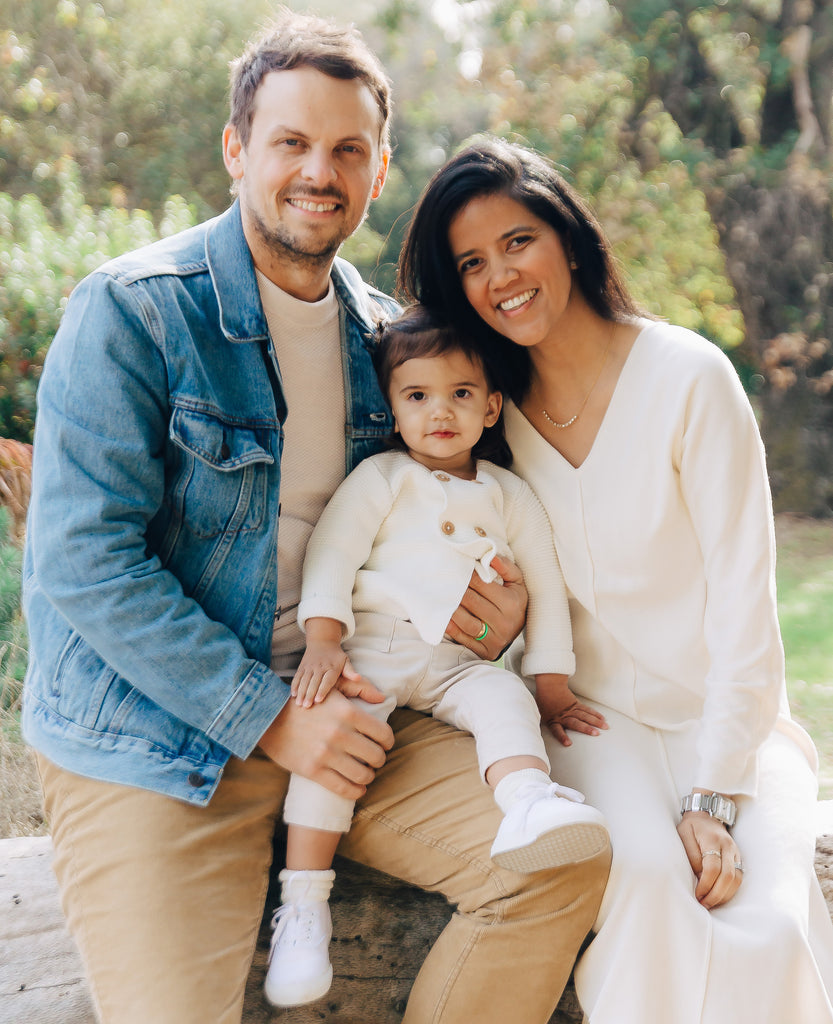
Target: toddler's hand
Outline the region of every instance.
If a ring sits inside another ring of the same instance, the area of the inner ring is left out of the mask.
[[[321,703],[327,695],[337,684],[345,666],[348,662],[347,655],[338,644],[321,644],[309,643],[291,684],[291,694],[299,706],[310,707],[315,703]]]
[[[572,746],[572,741],[567,735],[567,729],[591,735],[598,735],[600,729],[608,729],[607,723],[603,715],[592,708],[582,703],[567,689],[555,694],[544,693],[539,685],[536,697],[542,720],[557,740],[564,746]]]

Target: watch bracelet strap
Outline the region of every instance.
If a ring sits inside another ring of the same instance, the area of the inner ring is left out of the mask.
[[[730,827],[734,824],[736,817],[736,805],[734,801],[727,797],[714,793],[710,794],[692,793],[682,798],[680,809],[681,816],[690,811],[702,811],[722,822],[725,826]]]

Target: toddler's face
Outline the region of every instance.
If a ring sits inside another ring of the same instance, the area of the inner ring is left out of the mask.
[[[443,470],[454,475],[472,478],[476,469],[470,451],[480,438],[484,428],[495,423],[500,413],[502,398],[499,392],[490,391],[481,365],[457,350],[443,354],[407,360],[392,372],[390,382],[390,400],[397,427],[413,458],[432,470]]]

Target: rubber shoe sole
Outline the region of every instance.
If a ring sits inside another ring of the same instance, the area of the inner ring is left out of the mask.
[[[591,859],[607,848],[609,841],[609,833],[603,824],[591,822],[561,825],[541,834],[530,844],[513,849],[504,850],[492,855],[492,859],[499,867],[521,873],[531,873]]]
[[[331,965],[328,972],[317,977],[293,983],[284,982],[277,986],[273,983],[270,987],[270,981],[268,974],[264,986],[264,991],[267,1001],[276,1008],[299,1006],[316,1001],[326,995],[332,984],[333,973]]]

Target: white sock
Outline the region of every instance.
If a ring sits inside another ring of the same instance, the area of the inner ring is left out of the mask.
[[[552,782],[548,774],[540,769],[528,768],[514,771],[505,776],[496,786],[494,790],[495,799],[501,810],[505,813],[514,805],[520,788],[532,785],[550,787]]]
[[[282,884],[281,895],[281,903],[307,903],[324,902],[328,900],[336,872],[330,869],[324,870],[299,870],[283,869],[278,876]]]

